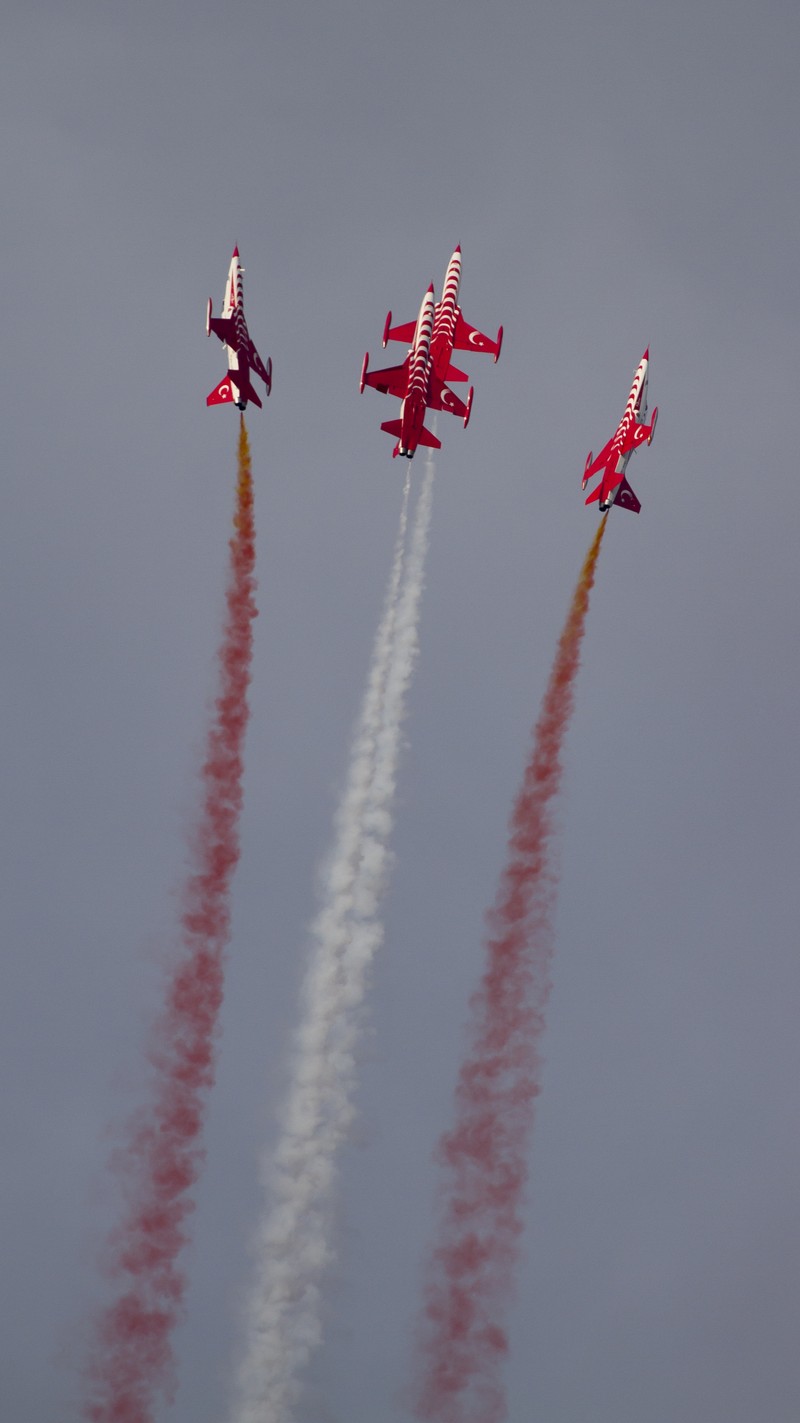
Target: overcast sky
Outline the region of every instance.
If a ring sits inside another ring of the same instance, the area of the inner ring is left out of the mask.
[[[162,952],[172,944],[221,624],[235,466],[235,413],[203,402],[224,371],[219,344],[203,334],[206,297],[218,305],[233,244],[241,246],[249,331],[274,366],[273,398],[248,416],[256,484],[259,596],[242,836],[219,1064],[196,1216],[174,1423],[217,1423],[228,1410],[253,1229],[262,1204],[257,1161],[275,1133],[315,897],[400,515],[401,475],[380,425],[397,407],[357,385],[364,349],[378,365],[385,311],[406,322],[462,243],[462,310],[474,326],[507,332],[500,363],[473,356],[474,406],[469,431],[442,418],[419,662],[400,777],[394,873],[361,1070],[360,1126],[343,1161],[338,1199],[340,1261],[326,1292],[326,1343],[308,1378],[298,1423],[402,1423],[437,1179],[432,1150],[449,1117],[469,994],[481,968],[482,919],[503,858],[507,819],[574,581],[597,522],[579,489],[586,454],[610,438],[646,344],[658,437],[628,468],[642,514],[612,513],[593,595],[561,804],[559,937],[507,1377],[512,1423],[795,1423],[800,1405],[798,798],[797,486],[799,14],[795,0],[619,0],[189,3],[90,4],[9,0],[1,59],[4,314],[0,566],[3,986],[0,1210],[0,1414],[11,1423],[78,1423],[86,1322],[105,1294],[95,1257],[120,1204],[106,1167],[111,1129],[141,1098],[143,1042],[160,1000]]]

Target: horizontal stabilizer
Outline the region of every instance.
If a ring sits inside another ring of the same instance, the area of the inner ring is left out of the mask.
[[[418,440],[418,444],[422,446],[426,446],[430,448],[441,449],[441,441],[423,426],[420,432]]]
[[[246,372],[239,370],[230,370],[229,378],[237,389],[239,402],[251,402],[259,408],[263,408],[262,400],[252,385]]]
[[[423,426],[418,437],[418,445],[437,449],[441,449],[441,442],[429,431]],[[402,433],[402,423],[400,419],[396,419],[381,423],[380,429],[389,434],[399,441]]]
[[[235,397],[229,376],[226,376],[212,392],[207,397],[207,406],[233,402]]]
[[[454,365],[450,364],[445,375],[445,379],[449,381],[465,381],[469,379],[468,375],[455,367]]]
[[[407,359],[402,365],[369,372],[364,376],[364,383],[371,386],[381,393],[396,396],[402,400],[408,391],[408,375],[409,363]]]

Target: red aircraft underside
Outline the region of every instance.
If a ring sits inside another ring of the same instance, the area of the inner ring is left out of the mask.
[[[411,349],[405,361],[400,365],[368,373],[368,352],[363,361],[360,385],[361,392],[366,384],[381,392],[402,400],[400,419],[382,422],[381,429],[394,436],[397,442],[392,454],[412,458],[419,445],[439,449],[442,442],[424,426],[426,410],[444,410],[459,416],[467,426],[471,409],[472,390],[465,405],[432,370],[431,343],[434,327],[435,307],[432,285],[425,294],[413,331]]]
[[[399,440],[393,452],[411,457],[419,444],[440,448],[440,442],[423,426],[425,409],[446,411],[469,423],[474,390],[470,388],[464,403],[445,382],[450,381],[467,381],[467,375],[452,364],[453,350],[470,350],[492,354],[497,362],[502,344],[503,330],[501,325],[494,340],[466,322],[457,303],[461,274],[461,250],[458,246],[448,264],[441,302],[435,304],[431,285],[416,321],[392,327],[392,312],[387,315],[383,336],[383,347],[390,339],[410,345],[409,354],[403,364],[368,373],[368,355],[364,358],[360,385],[361,391],[367,383],[380,392],[398,397],[403,401],[400,420],[384,422],[381,427]]]

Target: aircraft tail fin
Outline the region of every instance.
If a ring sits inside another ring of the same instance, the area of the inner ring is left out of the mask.
[[[641,508],[640,502],[629,484],[624,477],[619,488],[614,502],[616,506],[638,513]]]
[[[206,400],[207,406],[228,403],[234,401],[234,394],[229,376],[227,374],[214,390],[208,395]]]

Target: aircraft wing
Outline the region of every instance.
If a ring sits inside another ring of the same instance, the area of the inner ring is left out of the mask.
[[[218,317],[210,316],[208,322],[209,333],[212,332],[217,335],[223,343],[235,349],[235,324],[232,318]]]
[[[622,447],[621,453],[626,453],[635,449],[651,436],[652,425],[639,424],[633,425],[625,437]]]
[[[271,370],[265,366],[252,340],[248,340],[247,355],[248,362],[251,368],[264,382],[269,393],[271,385]]]
[[[432,373],[430,380],[428,397],[426,403],[429,409],[446,411],[451,413],[464,420],[467,415],[467,407],[455,393],[440,379]]]
[[[368,372],[364,379],[364,383],[371,386],[381,393],[392,395],[402,399],[406,396],[408,388],[408,373],[409,363],[407,359],[402,365]]]
[[[614,437],[612,437],[588,467],[586,468],[582,477],[585,482],[603,469],[607,463],[609,458]]]
[[[413,342],[416,329],[416,322],[412,321],[392,328],[386,331],[384,338],[384,344],[390,340],[401,342],[410,346]]]
[[[457,317],[454,341],[454,349],[475,351],[499,354],[499,345],[497,341],[485,335],[465,321],[459,309]]]

